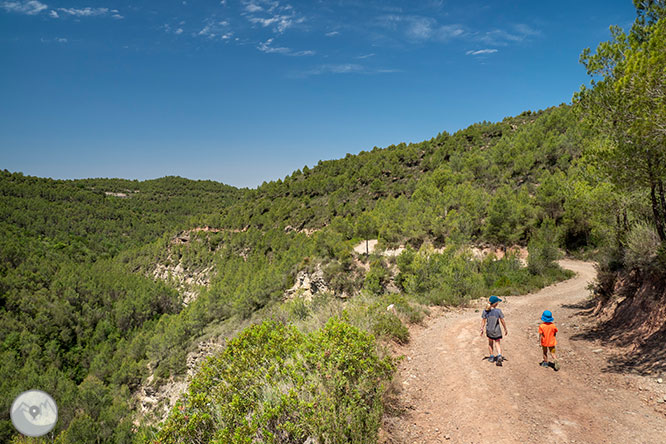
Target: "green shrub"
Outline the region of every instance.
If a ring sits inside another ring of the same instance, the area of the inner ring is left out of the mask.
[[[642,222],[634,225],[628,233],[626,242],[625,259],[625,266],[630,269],[633,268],[642,270],[646,270],[654,266],[661,243],[656,230],[651,226]]]
[[[292,300],[285,303],[285,307],[287,312],[299,320],[303,320],[310,316],[311,312],[310,304],[302,297],[298,296]]]
[[[303,334],[295,328],[271,321],[248,328],[230,342],[220,355],[210,358],[192,382],[188,393],[178,402],[159,432],[155,442],[166,444],[201,442],[240,443],[301,443],[311,437],[319,443],[375,443],[383,411],[382,396],[394,369],[391,359],[378,357],[373,336],[332,317],[322,329],[310,334]]]
[[[414,302],[410,302],[403,294],[391,294],[383,297],[382,300],[382,305],[387,307],[392,304],[395,308],[398,314],[405,318],[409,324],[420,323],[427,314],[429,314],[429,310],[421,305]]]
[[[344,294],[351,295],[358,291],[362,282],[362,277],[356,272],[356,268],[351,260],[344,260],[342,261],[331,261],[327,266],[323,268],[323,275],[330,288],[337,294]]]
[[[409,332],[408,330],[397,316],[390,312],[385,310],[379,311],[373,316],[373,322],[371,328],[372,333],[378,336],[381,336],[393,339],[400,343],[406,343],[409,339]]]
[[[366,275],[364,283],[364,288],[376,295],[383,293],[386,285],[390,276],[390,273],[386,266],[381,258],[371,260],[370,269]]]
[[[528,245],[528,270],[534,275],[538,275],[542,273],[546,270],[555,266],[554,261],[558,258],[558,253],[556,239],[555,225],[552,219],[545,219],[535,236],[533,236]]]
[[[451,305],[456,306],[461,304],[461,299],[457,297],[451,289],[446,286],[442,286],[439,288],[430,290],[422,296],[422,300],[426,303],[430,305],[443,306],[447,305]]]

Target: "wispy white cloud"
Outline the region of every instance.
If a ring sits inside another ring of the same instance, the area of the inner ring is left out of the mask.
[[[506,46],[521,43],[540,36],[541,32],[526,24],[515,24],[503,29],[494,29],[483,32],[478,31],[474,32],[467,27],[459,24],[442,24],[432,17],[420,15],[398,14],[387,14],[379,16],[374,22],[375,26],[389,30],[391,37],[402,37],[406,40],[414,43],[423,42],[445,42],[456,39],[480,42],[486,45],[497,46]],[[475,55],[490,54],[490,52],[483,52]]]
[[[117,9],[113,9],[102,7],[86,7],[84,8],[57,8],[57,10],[50,10],[49,15],[53,18],[59,18],[62,16],[60,15],[80,18],[85,17],[90,17],[109,16],[115,19],[122,19],[124,18]]]
[[[263,7],[256,4],[257,3],[250,2],[245,5],[245,10],[248,12],[252,13],[262,11],[265,9]]]
[[[533,29],[529,26],[524,24],[516,24],[518,25],[514,25],[514,29],[518,32],[528,37],[539,36],[541,35],[541,31]]]
[[[366,59],[375,56],[375,54],[373,53],[368,53],[370,54],[365,54],[357,56],[356,58],[359,59]]]
[[[360,64],[352,63],[344,63],[340,64],[325,64],[317,66],[309,70],[294,74],[293,77],[300,78],[330,74],[363,74],[367,75],[374,74],[383,74],[400,72],[400,70],[383,68],[370,68]]]
[[[50,44],[55,42],[56,43],[64,44],[69,42],[70,41],[66,38],[62,37],[57,37],[52,39],[43,37],[39,40],[43,43],[45,43]]]
[[[195,32],[194,36],[195,35],[212,39],[216,39],[227,40],[234,36],[234,32],[230,28],[230,23],[226,20],[214,20],[210,19],[205,22],[204,26],[199,32]],[[182,28],[178,28],[177,30]]]
[[[325,34],[327,37],[331,37],[336,36],[340,34],[338,31],[330,31],[332,32],[328,32]]]
[[[78,17],[87,17],[105,15],[111,11],[107,8],[93,8],[87,7],[85,8],[79,8],[81,9],[73,8],[59,8],[57,9],[63,13]]]
[[[184,31],[182,27],[178,26],[179,27],[172,27],[172,26],[168,24],[164,24],[162,27],[166,33],[175,34],[175,35],[179,35],[183,34]],[[179,23],[184,25],[184,22]]]
[[[316,67],[311,70],[307,71],[307,75],[319,75],[328,73],[337,74],[341,74],[358,73],[365,72],[365,68],[363,65],[350,63],[344,64],[327,64]]]
[[[523,42],[532,38],[540,36],[541,32],[530,27],[530,26],[523,24],[512,25],[508,30],[498,29],[479,34],[476,39],[484,43],[497,46],[506,46],[510,44]]]
[[[263,42],[259,43],[257,49],[265,53],[281,54],[291,56],[308,56],[315,55],[315,51],[309,50],[299,51],[295,51],[290,48],[286,47],[278,47],[272,46],[274,38],[270,38]]]
[[[284,47],[275,47],[271,46],[274,39],[271,38],[266,41],[259,44],[257,47],[260,51],[267,53],[271,53],[284,54],[291,52],[291,49]]]
[[[377,22],[380,26],[403,35],[409,40],[414,41],[447,41],[453,38],[459,37],[465,35],[465,30],[461,25],[455,24],[441,25],[435,18],[415,15],[403,15],[391,14],[379,17]]]
[[[498,52],[498,50],[496,49],[482,49],[480,50],[470,50],[466,52],[466,55],[481,55],[490,54]]]
[[[282,33],[293,26],[304,22],[305,18],[297,13],[291,5],[287,4],[282,4],[278,1],[270,0],[243,0],[243,14],[250,23],[266,28],[270,26],[275,33]]]
[[[283,33],[287,29],[297,23],[301,23],[305,20],[302,18],[295,18],[292,16],[280,15],[276,15],[271,17],[248,17],[248,19],[251,23],[260,25],[263,27],[268,27],[274,25],[274,30],[279,33]]]
[[[21,1],[5,1],[0,4],[2,8],[9,12],[25,14],[30,15],[34,15],[38,14],[44,10],[48,8],[48,6],[36,0],[32,0],[28,1],[23,0]]]

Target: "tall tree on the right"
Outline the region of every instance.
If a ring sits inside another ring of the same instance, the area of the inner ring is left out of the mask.
[[[592,78],[589,86],[583,86],[574,96],[574,101],[583,118],[598,129],[602,139],[592,151],[591,156],[604,168],[613,184],[621,190],[631,191],[644,190],[649,196],[653,222],[661,241],[666,242],[666,199],[665,195],[666,169],[666,0],[633,0],[637,10],[637,17],[630,31],[626,34],[620,27],[611,27],[612,39],[599,44],[594,54],[588,47],[579,58]]]

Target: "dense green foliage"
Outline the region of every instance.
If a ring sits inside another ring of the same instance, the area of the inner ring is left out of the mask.
[[[37,387],[47,388],[60,404],[60,423],[74,431],[61,436],[62,442],[83,442],[77,430],[86,430],[88,423],[96,425],[85,432],[104,442],[116,439],[127,441],[131,435],[131,419],[128,415],[130,391],[140,383],[150,356],[150,342],[142,343],[136,339],[138,331],[153,331],[153,325],[162,315],[180,312],[182,298],[174,289],[134,272],[132,267],[118,258],[119,252],[148,243],[187,224],[193,211],[219,209],[246,194],[234,188],[212,182],[196,182],[178,178],[166,178],[144,182],[100,179],[77,181],[59,181],[29,177],[5,171],[0,174],[0,338],[0,390],[3,411],[8,412],[12,399],[22,391]],[[0,421],[0,441],[7,442],[14,431],[7,413]],[[123,192],[127,197],[107,194]]]
[[[330,319],[322,329],[306,335],[295,328],[272,322],[267,322],[247,329],[228,344],[224,352],[208,360],[192,383],[186,396],[177,404],[154,442],[168,444],[199,442],[232,443],[283,443],[304,442],[310,437],[321,443],[375,443],[382,414],[382,396],[393,371],[391,360],[377,356],[374,340],[372,336],[338,319]]]
[[[528,239],[530,226],[539,222],[540,214],[527,214],[527,206],[538,206],[539,200],[529,196],[547,176],[568,171],[574,159],[580,156],[584,137],[578,129],[576,120],[568,107],[564,106],[537,113],[528,113],[496,123],[482,122],[452,135],[443,133],[428,141],[416,144],[391,146],[338,160],[321,162],[312,169],[304,168],[285,178],[259,187],[253,200],[245,200],[224,210],[219,217],[205,220],[205,224],[240,229],[248,226],[303,229],[310,228],[317,229],[330,224],[346,237],[372,238],[377,235],[391,243],[410,241],[418,245],[428,238],[441,242],[456,232],[467,240],[490,241],[499,244]],[[363,214],[376,208],[369,218]],[[484,223],[490,207],[490,220]],[[549,210],[565,212],[561,207]]]
[[[666,3],[662,0],[633,0],[637,10],[637,18],[628,33],[616,26],[611,28],[612,40],[600,43],[594,54],[588,47],[581,55],[581,60],[592,79],[589,86],[583,86],[575,96],[576,110],[588,126],[596,129],[597,135],[587,154],[589,163],[597,168],[598,174],[612,184],[615,203],[614,208],[617,220],[608,247],[600,259],[600,270],[597,291],[606,296],[612,293],[612,282],[616,273],[637,271],[641,279],[663,279],[666,261],[666,53]]]
[[[52,249],[61,249],[72,259],[79,261],[101,257],[111,257],[129,246],[139,246],[154,241],[165,233],[188,226],[193,215],[218,211],[245,196],[248,192],[211,181],[192,181],[176,177],[168,177],[144,182],[116,179],[55,180],[36,178],[6,171],[0,171],[0,221],[4,232],[8,229],[18,229],[27,236],[40,238],[51,243]]]

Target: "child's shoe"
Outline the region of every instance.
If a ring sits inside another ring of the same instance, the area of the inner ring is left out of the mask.
[[[544,367],[548,367],[550,366],[549,362],[545,361],[542,361],[540,364],[540,366]]]
[[[559,371],[561,367],[558,361],[554,361],[553,366],[553,367],[555,371]]]
[[[490,355],[488,358],[488,361],[492,363],[493,362],[495,362],[495,357],[494,355]]]
[[[502,363],[503,359],[502,355],[498,355],[496,358],[496,366],[502,366]]]

